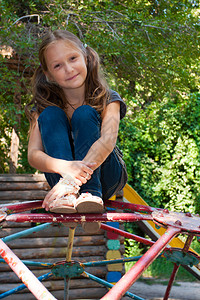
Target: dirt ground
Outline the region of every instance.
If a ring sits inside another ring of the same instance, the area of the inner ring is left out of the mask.
[[[169,300],[200,300],[200,282],[179,282],[177,281],[171,290]],[[137,281],[137,282],[133,284],[129,291],[130,292],[146,300],[162,300],[164,296],[166,288],[166,286],[161,284],[156,284],[150,285],[143,282]],[[128,300],[131,298],[129,297],[123,297],[123,300]]]

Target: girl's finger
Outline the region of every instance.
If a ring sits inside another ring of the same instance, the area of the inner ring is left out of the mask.
[[[80,186],[82,185],[82,181],[78,178],[76,178],[74,179],[76,184]]]

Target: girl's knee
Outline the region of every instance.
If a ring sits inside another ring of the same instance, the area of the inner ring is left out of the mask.
[[[92,107],[88,105],[83,105],[81,106],[75,110],[73,114],[71,122],[72,121],[74,123],[78,123],[90,121],[94,120],[99,121],[100,121],[100,116],[98,112]]]
[[[66,115],[64,111],[60,108],[56,106],[50,106],[46,107],[40,115],[38,119],[39,122],[53,122],[54,120],[57,121],[61,118],[66,118]]]

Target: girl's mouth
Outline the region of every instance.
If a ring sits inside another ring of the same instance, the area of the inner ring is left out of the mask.
[[[77,74],[67,79],[69,81],[74,79],[80,74]]]

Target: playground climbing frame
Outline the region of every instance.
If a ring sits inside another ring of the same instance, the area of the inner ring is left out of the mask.
[[[124,212],[109,212],[101,214],[64,214],[42,213],[26,213],[26,211],[41,208],[42,201],[38,200],[13,204],[0,205],[0,221],[3,225],[4,222],[28,222],[39,223],[40,225],[22,231],[0,239],[0,254],[2,258],[0,261],[7,263],[24,284],[0,295],[0,299],[4,298],[21,290],[27,287],[36,299],[43,300],[56,299],[44,286],[41,281],[53,276],[63,277],[65,284],[64,295],[64,299],[69,299],[70,279],[77,276],[82,276],[95,281],[110,289],[101,299],[104,300],[116,300],[120,299],[125,295],[133,299],[140,300],[143,299],[127,291],[133,284],[156,258],[161,254],[174,263],[174,267],[163,299],[167,300],[177,272],[180,265],[197,265],[200,260],[200,256],[189,249],[192,241],[195,236],[200,236],[200,217],[197,215],[186,213],[171,212],[165,209],[155,208],[144,205],[134,204],[108,200],[104,202],[106,207],[121,209]],[[81,263],[72,260],[73,241],[76,227],[81,222],[102,222],[100,228],[151,246],[143,256],[137,257]],[[6,244],[6,242],[25,236],[56,224],[61,224],[69,225],[69,232],[68,243],[66,251],[66,260],[53,263],[44,263],[29,261],[21,261]],[[166,229],[165,233],[155,242],[138,236],[108,225],[105,223],[116,222],[136,222],[139,221],[152,221],[157,225]],[[114,285],[87,272],[85,269],[91,266],[102,266],[108,264],[127,262],[128,261],[136,261],[135,265]],[[170,241],[179,234],[183,234],[187,235],[187,239],[184,245],[183,249],[176,249],[169,246]],[[29,270],[27,266],[36,265],[51,268],[51,271],[38,278]]]

